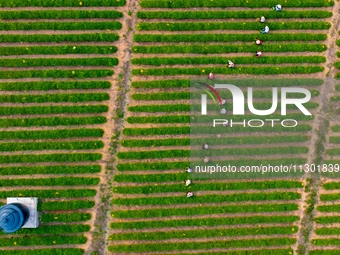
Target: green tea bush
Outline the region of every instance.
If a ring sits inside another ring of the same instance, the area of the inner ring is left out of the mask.
[[[88,0],[83,2],[79,2],[79,0],[55,0],[47,1],[41,0],[27,1],[27,2],[19,0],[1,0],[0,3],[0,7],[27,7],[31,6],[44,7],[80,7],[93,6],[91,7],[98,6],[123,6],[126,4],[126,0]]]
[[[52,254],[57,255],[83,255],[85,251],[83,249],[75,248],[59,248],[55,249],[37,249],[21,250],[23,249],[17,250],[2,250],[2,255],[48,255]]]
[[[88,239],[84,236],[73,236],[55,235],[51,236],[30,236],[16,237],[4,238],[0,238],[0,245],[1,247],[5,247],[9,246],[12,247],[14,243],[16,247],[17,246],[38,246],[68,244],[85,244],[87,240]]]
[[[108,248],[110,252],[145,252],[166,251],[189,250],[205,249],[224,248],[247,248],[252,247],[275,246],[283,246],[292,245],[296,243],[296,239],[292,238],[269,238],[265,239],[260,238],[256,239],[234,240],[213,241],[215,242],[208,241],[204,242],[185,242],[163,243],[145,243],[125,245],[123,244],[119,245],[109,246]]]
[[[137,12],[137,17],[141,19],[173,19],[177,20],[188,19],[255,19],[264,16],[268,19],[283,19],[295,18],[299,19],[310,18],[325,18],[332,17],[332,12],[319,10],[315,11],[311,10],[307,11],[296,11],[286,10],[281,12],[265,11],[266,10],[256,11],[217,11],[210,10],[208,11],[141,11]],[[1,12],[0,17],[2,17]]]
[[[97,153],[73,153],[71,154],[47,154],[31,155],[27,154],[23,155],[4,155],[0,156],[0,163],[24,163],[45,162],[74,162],[89,161],[91,162],[99,160],[102,158],[102,155]]]
[[[163,232],[148,232],[147,235],[143,232],[127,233],[121,233],[109,235],[112,240],[149,240],[147,241],[156,240],[163,240],[187,238],[203,238],[222,237],[245,236],[252,235],[250,236],[263,235],[273,235],[278,234],[287,235],[295,233],[299,230],[297,226],[287,226],[285,227],[282,226],[278,227],[263,227],[251,228],[223,229],[207,229],[202,232],[202,230],[183,230],[179,231]]]
[[[43,95],[25,94],[0,95],[0,103],[6,103],[8,102],[13,103],[41,103],[52,102],[56,103],[61,102],[79,102],[102,101],[106,101],[110,98],[108,93],[71,93],[73,94],[67,93],[69,94],[45,94]]]
[[[88,232],[90,229],[90,225],[54,225],[50,226],[42,225],[35,229],[21,229],[14,233],[14,235],[21,234],[29,235],[44,234],[62,234],[75,233]],[[5,234],[6,233],[0,232],[0,236]]]
[[[159,219],[152,221],[133,221],[115,222],[111,223],[111,228],[128,229],[157,228],[168,227],[191,226],[208,226],[229,225],[248,224],[271,223],[292,223],[298,221],[299,217],[290,215],[280,216],[254,216],[232,217],[223,217],[209,218],[210,214],[227,214],[273,212],[289,212],[298,210],[298,204],[259,204],[259,206],[248,205],[244,204],[245,205],[203,206],[198,206],[174,208],[159,208],[156,210],[152,209],[134,210],[117,210],[112,212],[111,216],[115,218],[143,218],[166,217],[175,216],[198,215],[206,215],[206,218],[171,219],[172,220],[163,219]]]
[[[224,75],[233,74],[246,74],[261,75],[284,74],[305,74],[321,72],[324,70],[324,67],[318,66],[293,66],[275,67],[271,66],[261,67],[257,67],[243,66],[238,68],[218,67],[213,67],[191,68],[173,68],[141,69],[133,69],[132,72],[133,75],[141,75],[145,76],[150,75],[155,76],[159,76],[166,75],[164,76],[185,75],[206,75],[204,70],[208,70],[216,74],[226,74]],[[1,78],[1,72],[0,75]]]
[[[78,222],[87,221],[91,219],[91,214],[89,213],[78,213],[70,212],[72,213],[58,214],[42,214],[41,217],[41,221],[42,223],[57,222],[62,222],[66,223],[73,222]]]
[[[190,134],[190,127],[159,127],[155,128],[125,128],[122,133],[127,136],[148,136],[159,135],[182,134]],[[281,126],[273,126],[275,127],[264,126],[260,129],[264,132],[283,132],[281,131],[290,132],[306,132],[312,130],[311,126],[306,124],[301,124],[297,126],[288,130]],[[236,127],[232,129],[225,129],[224,132],[232,133],[243,132],[250,132],[252,128],[246,127],[247,128],[241,127]],[[205,129],[205,128],[200,127],[196,129],[192,128],[195,133],[207,134],[205,133],[212,129],[210,128]],[[216,130],[216,135],[223,130],[221,129]]]
[[[0,131],[0,139],[2,140],[11,139],[9,140],[18,139],[42,139],[71,138],[80,137],[78,138],[87,137],[102,137],[104,133],[105,132],[101,129],[88,129],[82,128],[84,129],[72,129],[50,130],[44,130],[32,131],[28,130],[18,131]]]
[[[41,190],[27,190],[19,189],[21,190],[17,190],[5,191],[0,194],[0,198],[4,199],[8,197],[30,197],[51,198],[70,198],[89,197],[94,197],[96,194],[96,190],[86,189],[65,189],[59,190],[55,189]]]
[[[236,202],[253,201],[259,201],[282,200],[295,200],[300,198],[302,196],[298,193],[292,192],[273,192],[271,193],[254,193],[256,194],[246,193],[229,194],[221,195],[207,195],[195,196],[188,200],[186,196],[178,196],[156,197],[134,198],[117,198],[112,200],[112,204],[119,205],[130,206],[135,205],[139,206],[146,205],[166,205],[183,204],[206,203]]]
[[[104,147],[104,145],[102,141],[83,141],[69,142],[63,141],[65,142],[36,142],[24,143],[20,142],[0,143],[0,151],[23,151],[27,150],[31,151],[38,150],[94,150],[99,149]]]
[[[83,117],[63,118],[59,117],[43,118],[33,118],[11,119],[0,119],[0,127],[20,127],[43,126],[62,126],[81,125],[98,124],[102,124],[106,122],[106,118],[102,116],[98,116],[94,117]]]
[[[97,185],[99,182],[99,178],[79,177],[73,177],[69,178],[62,177],[58,178],[46,178],[38,179],[40,178],[30,179],[18,179],[4,180],[0,180],[0,186],[4,187],[7,186],[74,186]]]
[[[76,45],[78,46],[70,45],[66,45],[62,46],[39,46],[17,47],[0,47],[0,55],[6,56],[15,55],[33,55],[37,54],[48,55],[73,54],[111,54],[117,52],[117,47],[113,46],[88,46]]]
[[[63,114],[72,113],[76,114],[95,113],[100,113],[107,112],[108,110],[108,106],[104,105],[78,105],[76,106],[41,106],[19,107],[0,107],[0,115],[7,115],[24,114],[28,114],[32,115],[37,114]]]
[[[106,10],[108,11],[102,10],[98,11],[94,10],[65,10],[61,11],[57,10],[17,10],[15,11],[0,11],[0,18],[3,19],[89,19],[98,18],[109,19],[122,18],[123,16],[122,12],[111,10]],[[318,19],[325,15],[327,15],[325,11],[319,11]],[[301,13],[300,17],[304,16],[304,12]],[[295,15],[299,15],[297,11]],[[315,14],[309,13],[313,16]],[[295,12],[292,12],[293,16]]]
[[[92,33],[90,34],[27,34],[29,35],[21,34],[9,34],[5,37],[1,37],[0,40],[1,43],[18,42],[36,43],[37,42],[58,42],[56,43],[63,42],[113,42],[119,40],[119,36],[114,33]],[[63,12],[58,11],[58,13],[64,13],[65,9]]]
[[[132,47],[133,53],[144,54],[165,54],[184,53],[207,54],[224,54],[229,53],[248,52],[255,53],[260,47],[256,45],[167,45],[165,46],[136,46]],[[323,44],[313,44],[296,43],[292,44],[278,44],[262,45],[260,49],[264,52],[322,52],[326,50],[327,46]]]
[[[207,34],[135,34],[133,38],[134,42],[239,42],[250,42],[256,39],[264,40],[269,42],[292,41],[308,42],[311,41],[324,41],[328,38],[326,34],[309,34],[305,33],[301,34],[268,34],[264,35],[260,34],[214,34],[211,33]],[[158,13],[157,11],[153,13]]]
[[[88,165],[84,166],[74,165],[69,166],[63,165],[57,165],[53,166],[30,166],[8,167],[1,167],[0,170],[0,175],[22,175],[45,174],[78,174],[87,173],[89,174],[94,173],[98,173],[102,170],[101,169],[100,165]]]
[[[9,71],[0,71],[0,78],[2,79],[29,78],[76,78],[80,79],[87,78],[95,78],[111,76],[115,73],[111,70],[82,70],[76,69],[72,71],[70,70],[31,70]]]
[[[192,191],[198,191],[205,190],[212,191],[219,190],[217,191],[226,190],[255,190],[278,189],[286,189],[301,188],[303,187],[301,182],[285,181],[266,181],[264,182],[241,182],[219,183],[195,183],[191,188]],[[188,188],[181,184],[163,185],[162,184],[156,186],[152,185],[144,186],[138,186],[133,189],[127,186],[118,186],[114,188],[114,193],[129,194],[146,194],[172,192],[175,190],[178,192],[186,192]]]
[[[260,30],[265,26],[261,23],[257,22],[191,22],[180,23],[154,22],[141,22],[136,25],[137,30],[152,31],[152,30],[163,31],[191,31],[214,30],[243,30],[241,31],[250,30]],[[297,29],[306,30],[312,30],[329,29],[331,26],[331,24],[327,22],[308,22],[271,22],[267,23],[271,30],[299,30]],[[11,28],[3,29],[4,30],[10,30]],[[96,22],[91,24],[97,24]],[[0,26],[0,30],[3,28]],[[12,28],[13,29],[19,29],[17,28]]]
[[[118,65],[118,59],[116,58],[70,58],[72,59],[64,58],[36,58],[20,59],[16,58],[14,59],[0,59],[0,66],[7,67],[23,67],[46,66],[114,66]]]
[[[72,81],[68,82],[56,81],[50,82],[52,81],[45,81],[43,82],[16,82],[0,83],[0,91],[26,91],[35,90],[39,91],[44,90],[42,91],[55,90],[65,90],[80,89],[84,90],[93,89],[107,89],[111,87],[110,82],[106,81],[82,81],[76,82]]]
[[[321,63],[326,62],[326,58],[321,56],[270,56],[266,57],[257,58],[241,57],[230,57],[226,58],[220,57],[197,57],[175,58],[158,58],[160,57],[152,58],[142,58],[132,59],[131,62],[132,64],[141,65],[150,65],[154,66],[169,65],[191,65],[214,64],[228,64],[228,60],[231,59],[234,63],[241,64],[267,64],[298,63]]]
[[[69,211],[69,210],[86,209],[92,208],[95,204],[93,201],[82,200],[79,200],[75,201],[59,201],[43,202],[39,203],[38,206],[39,210],[50,211],[60,210],[64,210]]]
[[[84,21],[80,22],[7,22],[0,22],[0,30],[105,30],[109,29],[114,30],[119,30],[122,28],[122,24],[119,22],[87,22]]]
[[[180,0],[176,1],[166,0],[141,0],[140,5],[144,8],[179,8],[202,7],[219,7],[223,8],[230,7],[240,7],[257,8],[264,7],[269,8],[276,5],[278,1],[272,0],[263,0],[259,1],[255,0],[248,0],[248,2],[241,2],[237,0],[231,0],[227,1],[221,0],[213,0],[215,1],[207,0]],[[305,7],[325,7],[334,5],[334,1],[323,0],[319,1],[311,0],[297,0],[295,1],[285,2],[285,7],[296,7],[300,8]]]
[[[309,79],[305,78],[299,79],[293,79],[289,78],[283,79],[272,79],[267,80],[263,79],[251,79],[251,83],[253,87],[272,87],[274,83],[276,87],[305,86],[320,86],[324,83],[322,79]],[[131,86],[135,88],[174,88],[178,87],[183,88],[190,88],[190,80],[183,79],[181,80],[176,79],[168,80],[161,80],[143,81],[135,81],[131,83]],[[229,82],[240,87],[248,87],[250,83],[250,79],[228,79]],[[205,81],[209,84],[211,81]],[[1,89],[1,82],[0,87]]]

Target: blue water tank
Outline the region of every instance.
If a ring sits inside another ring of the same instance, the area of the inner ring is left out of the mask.
[[[30,216],[28,208],[24,205],[16,203],[12,203],[14,204],[8,204],[1,207],[0,208],[0,231],[1,229],[6,233],[12,233],[17,231],[18,230],[26,223]]]

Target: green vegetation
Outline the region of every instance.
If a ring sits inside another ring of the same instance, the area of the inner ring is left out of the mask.
[[[294,79],[288,78],[286,79],[274,79],[266,80],[260,79],[251,79],[251,83],[253,87],[273,87],[273,84],[275,84],[275,87],[304,86],[320,86],[323,84],[323,80],[319,79]],[[188,88],[190,87],[190,80],[182,79],[181,80],[175,79],[170,80],[164,80],[142,81],[136,81],[131,83],[131,86],[135,88],[175,88],[179,87]],[[250,83],[250,79],[228,79],[228,81],[235,85],[239,87],[248,87]],[[210,84],[210,81],[206,81],[206,83]],[[0,85],[1,87],[1,82]]]
[[[0,175],[22,175],[43,174],[75,174],[90,173],[88,174],[94,173],[98,173],[101,171],[101,167],[98,165],[88,165],[84,166],[74,165],[70,166],[60,165],[56,165],[54,166],[30,166],[8,167],[1,167],[0,170]]]
[[[94,113],[98,113],[107,112],[108,110],[108,106],[104,105],[80,105],[76,106],[42,106],[20,107],[0,107],[0,115],[4,115],[27,114],[59,114],[72,113],[77,114]]]
[[[191,163],[187,161],[181,161],[179,162],[159,162],[147,163],[143,162],[133,163],[121,163],[117,165],[117,170],[122,171],[159,170],[179,169],[183,170]],[[290,159],[290,163],[295,162],[295,164],[301,164],[305,163],[306,159],[298,158],[286,158],[284,159],[270,159],[264,160],[264,159],[232,160],[229,161],[231,165],[237,166],[258,165],[262,163],[264,164],[279,165],[288,165]],[[177,180],[176,176],[179,174],[170,174],[162,175],[163,180],[155,177],[155,175],[148,174],[146,175],[140,175],[140,179],[138,179],[133,175],[116,175],[115,178],[116,181],[136,181],[140,182],[147,181],[145,182],[154,181],[173,181]],[[170,179],[174,177],[175,179]]]
[[[214,150],[214,156],[237,155],[261,155],[284,154],[295,154],[306,153],[309,151],[307,147],[292,147],[279,147],[257,148],[229,148]],[[154,158],[158,159],[163,158],[189,157],[191,156],[202,157],[202,158],[206,155],[211,155],[206,152],[201,150],[200,151],[186,150],[158,150],[156,151],[120,152],[117,154],[119,159],[139,159]]]
[[[246,216],[244,217],[228,217],[208,218],[177,220],[168,220],[146,221],[137,221],[131,222],[127,221],[121,222],[115,222],[111,223],[111,228],[124,229],[139,229],[148,228],[181,227],[187,226],[191,227],[196,226],[196,227],[211,226],[228,225],[251,224],[274,223],[292,223],[298,221],[300,217],[294,216],[252,216],[250,217]],[[210,214],[217,214],[221,212],[221,207],[195,207],[191,208],[179,208],[178,212],[173,209],[160,209],[159,213],[158,210],[128,211],[116,211],[112,213],[112,216],[116,218],[122,218],[127,217],[131,218],[148,217],[154,217],[178,215],[192,215],[190,214],[202,215],[210,212]],[[257,211],[253,205],[253,210],[251,210],[251,206],[225,206],[226,210],[221,213],[239,213],[237,210],[241,209],[240,213],[242,212],[275,212],[276,209],[278,212],[297,210],[297,205],[291,205],[290,209],[287,204],[285,209],[285,205],[281,205],[281,209],[278,210],[278,205],[271,205],[274,207],[271,209],[270,205],[262,205]],[[214,212],[214,208],[216,208],[217,212]],[[136,217],[134,213],[137,213]],[[151,215],[147,214],[150,212]],[[248,208],[248,210],[244,209]]]
[[[209,145],[214,146],[214,145],[233,144],[263,144],[280,143],[301,142],[308,141],[309,137],[301,135],[295,135],[289,136],[286,135],[282,136],[267,136],[263,137],[255,136],[230,137],[222,140],[217,138],[209,138]],[[175,138],[171,139],[164,139],[160,140],[156,139],[146,140],[138,139],[140,140],[122,140],[121,145],[125,147],[143,147],[166,146],[189,146],[191,141],[197,144],[203,144],[207,140],[204,138],[191,139],[189,138],[178,139]]]
[[[118,59],[116,58],[70,58],[41,58],[25,59],[21,59],[15,58],[17,59],[0,59],[0,66],[5,67],[23,67],[46,66],[114,66],[118,65]]]
[[[83,249],[73,248],[69,248],[61,249],[63,248],[60,248],[56,249],[42,249],[18,250],[2,250],[2,254],[5,255],[47,255],[51,254],[58,255],[83,255],[85,251]]]
[[[63,223],[76,222],[87,221],[91,219],[91,214],[89,213],[68,213],[64,214],[42,214],[41,219],[42,223],[57,222],[65,222]]]
[[[340,189],[340,182],[329,182],[327,183],[326,183],[322,185],[324,189],[329,190]]]
[[[112,203],[118,205],[130,206],[133,205],[168,205],[181,204],[204,203],[211,203],[232,202],[255,201],[259,201],[263,200],[267,201],[274,200],[295,200],[300,198],[302,196],[300,194],[292,192],[273,192],[271,193],[259,193],[254,194],[244,193],[233,194],[217,195],[204,195],[193,197],[189,200],[184,196],[153,197],[145,198],[117,198],[112,200]]]
[[[1,0],[0,3],[0,7],[26,7],[30,6],[45,7],[73,7],[100,6],[123,6],[126,4],[126,0],[101,0],[100,1],[94,0],[89,0],[82,2],[77,1],[79,0],[55,0],[51,1],[37,0],[24,2],[20,0]]]
[[[136,46],[132,47],[132,51],[137,54],[165,54],[184,53],[207,54],[221,54],[243,52],[254,53],[260,48],[256,45],[198,45],[195,44],[191,45],[178,45],[156,46]],[[262,45],[260,49],[264,52],[322,52],[326,50],[327,46],[323,44],[312,44],[297,43],[293,44],[278,44]]]
[[[332,16],[332,12],[319,10],[315,11],[296,11],[286,10],[283,12],[277,12],[261,10],[262,11],[216,11],[211,10],[207,11],[151,11],[139,11],[136,16],[141,19],[173,19],[177,20],[190,19],[246,19],[255,19],[261,17],[262,15],[269,19],[296,18],[296,19],[313,18],[327,18]],[[1,18],[1,12],[0,15]]]
[[[114,30],[118,30],[122,28],[122,26],[120,22],[91,22],[81,21],[83,22],[5,22],[0,22],[0,30],[104,30],[109,29]]]
[[[122,12],[111,10],[106,10],[108,11],[102,10],[98,11],[94,10],[63,10],[62,12],[57,10],[17,10],[15,11],[0,11],[0,18],[3,19],[84,19],[88,18],[89,19],[98,18],[109,19],[122,18],[123,16]],[[319,11],[318,18],[325,16],[326,18],[327,12]],[[311,12],[310,15],[318,15]],[[294,12],[291,13],[294,15]],[[300,14],[303,15],[303,13]]]
[[[132,75],[141,75],[145,76],[150,75],[154,76],[169,75],[205,75],[205,69],[216,74],[250,74],[257,75],[264,74],[262,75],[285,74],[304,74],[322,72],[324,69],[324,67],[318,66],[299,66],[279,67],[275,67],[271,66],[261,67],[243,66],[238,68],[218,67],[213,67],[191,68],[164,68],[150,69],[152,68],[144,69],[136,69],[132,70]]]
[[[102,137],[104,133],[105,132],[101,129],[88,129],[82,128],[84,129],[70,129],[48,130],[44,130],[32,131],[28,130],[20,131],[0,131],[0,140],[4,140],[9,139],[7,140],[22,139],[45,139],[68,138],[73,138],[96,137]]]
[[[97,153],[73,153],[71,154],[43,154],[31,155],[27,154],[21,155],[4,155],[0,156],[0,163],[24,163],[45,162],[72,162],[89,161],[91,162],[99,160],[102,158],[102,155]]]
[[[150,136],[157,135],[186,134],[190,134],[190,127],[158,127],[154,128],[125,128],[122,133],[127,136]],[[306,132],[312,130],[311,126],[306,124],[301,124],[297,126],[288,130],[280,126],[268,127],[270,126],[263,126],[261,129],[262,132],[283,132],[281,131],[290,132]],[[251,128],[247,127],[246,128],[242,127],[236,127],[236,126],[231,129],[226,129],[222,132],[230,133],[237,132],[247,132],[251,131]],[[204,129],[202,126],[197,129],[192,128],[194,133],[194,130],[196,134],[200,133],[205,135],[208,129]],[[222,130],[217,129],[216,134]]]
[[[83,102],[98,101],[102,101],[109,100],[109,94],[105,93],[74,93],[70,94],[54,94],[36,95],[32,94],[10,95],[0,95],[0,102],[3,103],[7,102],[14,103],[36,103],[55,102],[53,103],[62,102]]]
[[[323,212],[338,212],[340,209],[340,205],[338,204],[334,204],[336,205],[319,205],[317,208],[318,211]]]
[[[90,230],[90,225],[58,225],[50,226],[42,225],[35,229],[21,229],[13,234],[17,235],[21,235],[25,234],[25,235],[29,234],[33,235],[38,234],[56,234],[54,235],[60,234],[73,233],[77,233],[86,232]],[[0,235],[6,235],[2,232],[0,232]]]
[[[99,149],[104,147],[104,145],[102,141],[81,141],[77,142],[40,142],[22,143],[18,142],[12,143],[0,143],[0,151],[14,151],[31,150],[29,151],[38,150],[92,150]]]
[[[78,201],[65,201],[49,202],[45,202],[38,204],[39,210],[51,211],[60,210],[67,210],[67,211],[71,210],[84,209],[91,208],[96,204],[92,201],[88,201],[84,200],[85,201],[76,200]]]
[[[22,179],[0,180],[0,185],[1,187],[10,186],[76,186],[97,185],[99,182],[99,178],[79,177],[75,177],[69,178],[61,177],[59,178],[46,178],[38,179],[40,178],[30,179]],[[92,190],[89,191],[92,192]]]
[[[202,7],[219,7],[223,8],[230,7],[242,7],[255,8],[275,6],[277,3],[277,1],[271,0],[263,0],[259,1],[255,0],[248,0],[248,2],[241,2],[237,0],[231,0],[227,1],[221,0],[213,0],[215,1],[207,0],[180,0],[176,1],[162,0],[141,0],[140,5],[144,8],[179,8]],[[300,8],[305,7],[325,7],[334,5],[334,1],[323,0],[319,1],[311,0],[297,0],[295,1],[291,1],[285,2],[285,7],[296,7]]]
[[[266,181],[264,182],[236,182],[220,183],[216,182],[212,183],[194,183],[196,184],[189,188],[193,191],[200,191],[206,190],[211,191],[220,190],[218,191],[227,190],[255,190],[278,189],[301,188],[303,187],[301,182],[285,181]],[[161,185],[137,186],[132,189],[129,187],[117,186],[113,189],[115,193],[128,194],[148,194],[155,193],[172,192],[175,190],[178,192],[186,192],[188,188],[180,184],[173,184],[171,185]]]
[[[316,239],[312,240],[313,245],[318,246],[336,246],[340,245],[340,239],[332,238],[327,238],[325,239]]]
[[[0,238],[0,245],[1,247],[12,246],[10,247],[17,246],[37,246],[41,245],[68,244],[82,244],[86,243],[87,239],[85,236],[74,236],[55,235],[51,236],[30,236],[16,237],[4,238]]]
[[[0,91],[19,91],[38,90],[36,91],[45,90],[43,91],[52,90],[61,90],[82,89],[84,90],[89,89],[107,89],[111,87],[110,82],[106,81],[82,81],[76,82],[72,81],[68,82],[54,81],[53,82],[47,81],[42,82],[16,82],[4,83],[0,83]]]
[[[111,54],[116,52],[117,48],[114,46],[88,46],[76,45],[78,46],[70,45],[66,45],[62,46],[39,46],[17,47],[0,47],[0,55],[6,56],[13,55],[32,55],[39,54],[48,55],[71,54]]]
[[[94,78],[105,77],[113,75],[113,71],[111,70],[86,70],[76,69],[72,71],[70,70],[31,70],[9,71],[0,71],[0,78],[3,79],[28,78],[80,78],[78,79],[87,78]]]
[[[68,126],[73,125],[78,125],[97,124],[101,124],[106,122],[106,118],[102,116],[98,116],[96,117],[83,117],[63,118],[59,117],[43,118],[33,118],[11,119],[0,119],[0,127],[20,127],[41,126],[60,126],[64,125]]]
[[[137,30],[141,30],[150,31],[154,30],[169,31],[193,31],[216,30],[243,30],[241,31],[250,30],[260,30],[265,26],[258,22],[200,22],[171,23],[161,22],[141,22],[136,25]],[[305,22],[269,22],[268,24],[271,30],[301,30],[311,30],[330,29],[331,24],[327,22]],[[1,25],[0,28],[1,31]]]
[[[271,64],[294,63],[322,63],[326,61],[326,58],[321,56],[277,56],[273,57],[269,56],[269,57],[254,58],[246,57],[231,57],[227,58],[219,57],[198,57],[174,58],[142,58],[132,59],[131,63],[138,65],[151,65],[155,66],[166,65],[185,65],[208,64],[228,64],[229,59],[238,64]]]
[[[5,37],[1,37],[0,40],[1,43],[12,42],[28,42],[26,43],[35,42],[91,42],[113,42],[119,40],[119,36],[114,33],[93,33],[89,34],[31,34],[27,35],[23,34],[9,34]],[[68,12],[64,9],[63,12],[57,11],[60,15],[60,13]]]
[[[214,34],[208,33],[210,34],[135,34],[133,38],[135,42],[245,42],[249,43],[250,42],[255,41],[255,39],[265,40],[270,42],[291,41],[298,41],[302,42],[315,41],[323,41],[327,39],[326,34],[269,34],[264,35],[260,34]],[[157,11],[153,13],[158,13]]]
[[[264,239],[260,238],[258,239],[232,240],[221,241],[207,242],[186,242],[164,243],[150,243],[127,245],[121,245],[109,246],[109,251],[114,252],[150,252],[161,251],[184,250],[208,249],[219,248],[229,248],[252,247],[275,246],[282,246],[291,245],[295,243],[297,239],[289,238],[270,238]]]
[[[58,190],[54,189],[44,190],[26,190],[20,189],[22,190],[3,191],[0,195],[0,198],[4,199],[8,197],[30,197],[51,198],[68,198],[89,197],[93,197],[97,194],[95,190],[87,189],[70,189]],[[72,185],[72,181],[73,177],[71,178],[63,178],[67,180],[64,181],[64,183],[68,182],[69,179]],[[29,183],[29,181],[35,181],[33,180],[30,180],[25,183]],[[40,181],[43,180],[47,180],[45,179],[40,179]],[[52,179],[51,183],[55,182]],[[21,182],[21,186],[24,183],[24,182]],[[39,185],[39,183],[38,182],[35,186]],[[12,183],[16,181],[14,179]],[[61,179],[60,177],[59,180]],[[40,185],[41,187],[41,182]]]
[[[231,237],[235,236],[262,235],[269,235],[282,234],[282,235],[295,233],[298,231],[298,227],[294,226],[287,226],[285,227],[268,227],[248,228],[244,228],[230,229],[226,228],[220,229],[214,229],[198,230],[162,232],[148,232],[147,235],[143,232],[131,233],[121,233],[110,235],[111,240],[168,240],[174,238],[178,239],[183,238],[202,238],[221,237],[226,236]]]

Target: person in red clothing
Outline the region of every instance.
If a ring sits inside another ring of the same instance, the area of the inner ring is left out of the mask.
[[[255,41],[256,45],[262,45],[263,43],[261,40],[257,39]]]
[[[257,57],[261,57],[262,56],[262,52],[260,51],[256,51],[258,52],[254,55]]]

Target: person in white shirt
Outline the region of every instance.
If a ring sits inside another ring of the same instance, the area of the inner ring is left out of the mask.
[[[186,172],[191,173],[192,171],[193,170],[189,167],[187,167],[186,170]]]
[[[228,60],[228,66],[229,68],[233,68],[235,65],[232,61]]]
[[[186,180],[185,182],[185,186],[189,186],[191,184],[191,180]]]
[[[186,193],[186,197],[189,198],[193,196],[193,192],[189,191]]]
[[[259,57],[261,57],[262,56],[262,52],[261,51],[257,51],[256,55],[254,56]]]
[[[265,34],[269,33],[269,29],[270,30],[268,26],[264,26],[266,27],[262,29],[262,33]]]
[[[209,145],[206,143],[205,143],[202,148],[207,150],[208,148],[209,150]]]
[[[262,23],[264,23],[266,20],[264,16],[261,16],[260,21]]]

